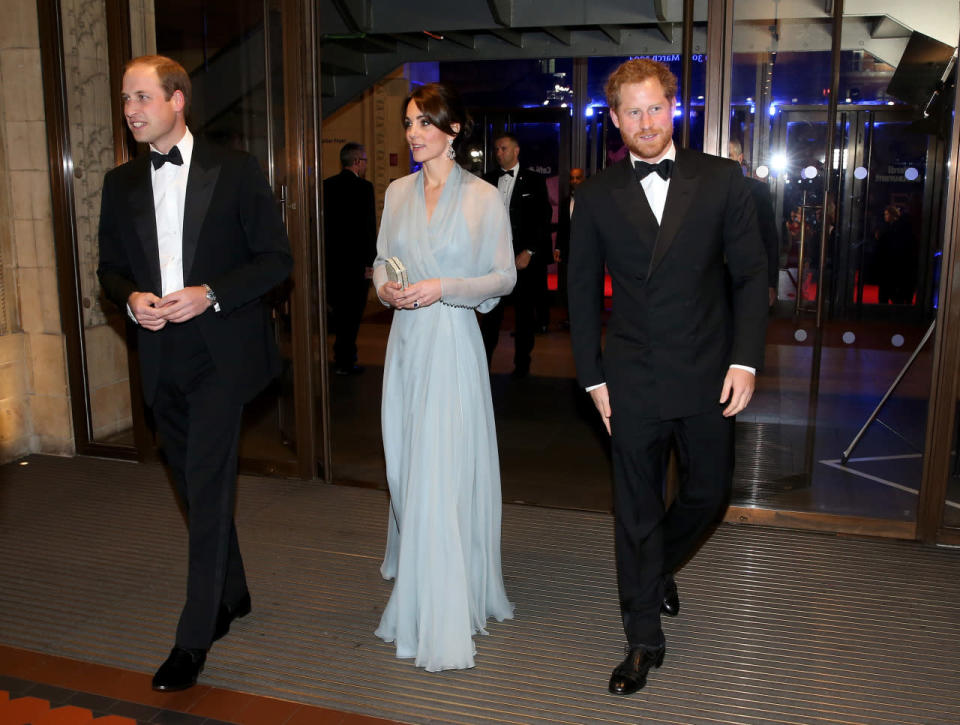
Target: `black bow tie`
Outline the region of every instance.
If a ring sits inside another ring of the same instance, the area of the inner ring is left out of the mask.
[[[663,180],[669,180],[675,161],[665,158],[654,164],[642,161],[634,161],[634,171],[638,181],[642,180],[651,173],[656,172]]]
[[[514,169],[508,170],[499,169],[499,176],[509,175],[509,176],[513,177],[514,175]]]
[[[155,170],[159,170],[166,162],[179,166],[183,164],[183,159],[177,146],[173,146],[168,154],[163,154],[157,151],[151,151],[151,161]]]

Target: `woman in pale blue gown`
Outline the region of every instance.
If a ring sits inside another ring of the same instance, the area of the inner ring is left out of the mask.
[[[507,600],[502,578],[500,545],[501,499],[498,452],[486,359],[475,311],[487,312],[512,289],[517,279],[508,219],[496,188],[460,168],[454,159],[453,141],[468,131],[469,120],[455,91],[440,83],[419,87],[404,103],[406,135],[414,160],[422,164],[421,171],[394,181],[387,189],[374,266],[374,283],[381,301],[395,308],[385,359],[382,406],[382,433],[391,501],[386,551],[380,573],[396,581],[375,635],[396,645],[397,658],[414,658],[416,665],[431,671],[474,667],[474,633],[486,634],[486,619],[512,619],[514,606]],[[408,270],[408,287],[388,280],[385,261],[397,256]]]

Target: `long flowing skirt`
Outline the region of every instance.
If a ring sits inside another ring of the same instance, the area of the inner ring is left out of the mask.
[[[487,364],[475,312],[438,303],[419,310],[396,310],[387,347],[383,385],[382,430],[391,503],[386,552],[380,574],[396,581],[375,635],[396,645],[398,658],[415,658],[415,664],[430,671],[473,667],[475,651],[472,635],[485,632],[488,616],[501,621],[513,617],[513,606],[507,599],[502,579],[500,546],[501,498],[498,453]]]

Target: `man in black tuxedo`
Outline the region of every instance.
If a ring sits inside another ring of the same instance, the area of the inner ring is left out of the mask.
[[[154,690],[182,690],[195,684],[210,645],[228,632],[231,621],[248,613],[251,606],[233,516],[236,488],[237,452],[243,406],[279,372],[280,364],[268,308],[260,298],[287,277],[292,263],[287,237],[275,202],[256,159],[245,153],[216,148],[190,134],[185,122],[191,96],[190,78],[180,64],[161,56],[145,56],[128,62],[122,81],[123,114],[135,141],[150,144],[151,151],[105,174],[99,232],[100,256],[98,275],[106,295],[136,322],[144,395],[154,414],[160,445],[187,513],[189,548],[187,595],[176,633],[175,647],[153,678]]]
[[[760,232],[767,255],[768,302],[771,307],[776,302],[779,279],[779,244],[778,227],[768,184],[761,180],[750,176],[743,164],[744,156],[741,142],[737,140],[730,140],[728,146],[728,157],[738,163],[743,171],[755,205]]]
[[[575,204],[575,196],[576,190],[585,179],[585,171],[581,168],[575,167],[570,170],[568,180],[569,194],[561,199],[558,210],[557,232],[554,253],[554,260],[557,264],[558,282],[558,290],[562,306],[567,308],[567,272],[569,257],[570,222]],[[560,323],[563,328],[569,328],[569,316]]]
[[[341,173],[323,180],[327,297],[332,312],[335,337],[334,352],[335,374],[346,375],[362,373],[364,368],[356,364],[357,354],[356,339],[366,304],[373,263],[376,256],[376,216],[373,184],[365,179],[367,155],[363,145],[349,141],[340,150]]]
[[[510,296],[481,319],[480,325],[489,364],[498,341],[505,304],[513,303],[516,319],[514,365],[513,377],[522,378],[528,376],[536,327],[536,312],[538,300],[546,281],[546,268],[551,260],[550,222],[552,214],[545,178],[540,174],[520,168],[519,160],[520,146],[514,134],[502,133],[493,140],[499,169],[484,175],[484,179],[497,187],[509,212],[517,272],[517,283]]]
[[[607,98],[612,118],[631,153],[627,158],[588,180],[578,189],[572,221],[569,278],[571,336],[579,382],[587,389],[612,440],[617,568],[621,609],[628,655],[614,670],[608,686],[613,694],[631,694],[645,685],[649,668],[662,664],[665,648],[660,612],[675,615],[680,609],[673,573],[691,553],[726,504],[732,476],[734,415],[745,408],[753,393],[755,372],[762,362],[766,320],[766,263],[750,194],[738,166],[728,160],[674,147],[671,137],[677,81],[666,66],[644,58],[624,62],[607,81]],[[663,488],[669,447],[676,446],[681,480],[675,502],[665,511]],[[613,280],[613,309],[601,350],[601,318],[605,267]]]

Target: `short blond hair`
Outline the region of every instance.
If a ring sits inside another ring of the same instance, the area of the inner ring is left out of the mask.
[[[654,78],[659,81],[663,89],[665,97],[669,100],[675,99],[677,91],[677,78],[664,63],[644,58],[630,59],[623,63],[612,72],[608,79],[605,90],[608,106],[615,111],[619,108],[621,87],[625,84],[640,83],[650,78]]]

